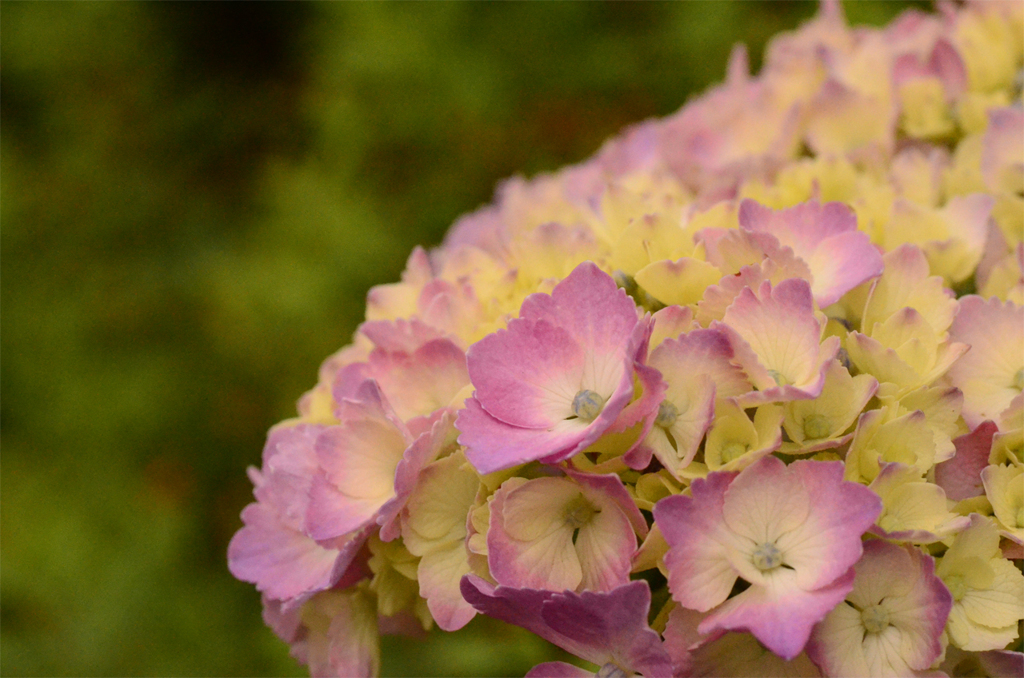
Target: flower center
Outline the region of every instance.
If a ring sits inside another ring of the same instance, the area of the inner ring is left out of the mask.
[[[595,392],[587,389],[581,389],[575,396],[572,403],[572,409],[573,415],[582,420],[587,421],[593,421],[600,413],[605,403],[604,398]]]
[[[782,554],[773,543],[764,543],[757,547],[752,555],[752,562],[756,568],[762,571],[766,571],[774,569],[782,564]]]
[[[1016,515],[1016,526],[1019,528],[1024,527],[1024,504],[1017,509]]]
[[[577,530],[589,524],[593,518],[599,511],[581,494],[565,505],[563,516],[566,524],[574,530]]]
[[[665,400],[659,405],[658,413],[654,423],[663,428],[668,428],[672,426],[678,418],[679,412],[678,408],[671,401]]]
[[[875,634],[880,633],[888,627],[890,622],[888,613],[881,605],[873,605],[862,610],[861,615],[862,622],[864,627],[867,632]]]
[[[805,438],[811,440],[827,438],[831,432],[831,421],[826,417],[820,414],[813,414],[804,419],[803,425]]]
[[[1016,372],[1013,380],[1012,387],[1018,390],[1024,390],[1024,367]]]
[[[608,662],[601,667],[595,674],[596,678],[627,678],[627,674],[618,666],[612,662]]]
[[[787,378],[778,371],[774,370],[768,370],[768,375],[775,381],[777,385],[782,386],[787,385],[790,383]]]
[[[727,463],[738,458],[748,451],[748,446],[742,443],[733,441],[723,445],[721,454],[723,463]]]
[[[967,587],[961,575],[951,575],[947,579],[943,580],[955,601],[960,601],[967,592]]]

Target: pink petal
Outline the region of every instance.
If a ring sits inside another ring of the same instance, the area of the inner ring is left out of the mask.
[[[428,325],[416,318],[391,321],[381,320],[364,322],[359,328],[359,332],[370,340],[375,347],[389,353],[412,353],[428,342],[437,339],[443,338],[442,334],[435,328]]]
[[[672,674],[671,661],[658,636],[647,624],[650,602],[650,591],[646,582],[634,581],[606,593],[583,592],[579,594],[567,591],[563,593],[494,586],[473,575],[468,575],[462,579],[462,595],[481,612],[497,619],[523,627],[575,655],[600,666],[610,664],[628,672],[635,671],[649,678],[666,677]]]
[[[987,300],[971,294],[958,300],[959,309],[949,329],[950,340],[969,344],[972,348],[949,368],[948,377],[951,383],[963,391],[964,399],[962,415],[972,430],[986,420],[996,420],[1020,392],[1014,382],[1024,369],[1024,307],[994,298]]]
[[[556,662],[547,662],[534,666],[525,676],[525,678],[593,678],[594,673],[586,669],[582,668],[563,662],[558,661]]]
[[[332,538],[360,528],[374,519],[379,509],[395,496],[395,472],[407,447],[407,440],[393,424],[381,416],[368,413],[366,417],[348,420],[341,425],[325,429],[317,439],[317,454],[323,471],[315,477],[310,490],[310,501],[306,519],[306,528],[313,537],[319,540]]]
[[[572,403],[582,383],[586,352],[566,329],[545,321],[533,322],[520,319],[509,322],[508,329],[495,332],[473,345],[468,352],[469,373],[476,390],[474,397],[488,414],[503,423],[524,428],[548,428],[572,415]]]
[[[624,291],[617,286],[612,278],[591,262],[584,262],[554,288],[550,295],[538,294],[532,295],[525,300],[520,311],[520,318],[537,321],[544,320],[564,328],[587,353],[599,362],[609,361],[613,363],[625,356],[626,349],[638,321],[636,306]],[[601,382],[599,377],[593,381]]]
[[[813,200],[788,209],[774,211],[747,198],[740,206],[739,217],[741,227],[756,232],[771,233],[782,246],[789,247],[809,268],[812,291],[816,302],[822,308],[834,303],[846,293],[866,281],[881,274],[883,269],[882,255],[872,245],[867,235],[857,229],[856,217],[851,209],[842,203],[832,202],[821,205]]]
[[[675,600],[684,606],[701,611],[706,611],[725,601],[738,577],[729,557],[729,550],[735,547],[736,540],[726,527],[723,516],[723,506],[725,491],[737,474],[726,472],[713,472],[704,479],[695,479],[691,486],[692,496],[674,495],[658,501],[653,510],[655,521],[660,527],[670,548],[664,559],[668,574],[669,587]]]
[[[475,398],[468,398],[457,416],[456,426],[461,432],[458,442],[466,447],[466,457],[482,475],[540,459],[553,463],[570,457],[587,447],[601,436],[604,429],[596,425],[600,418],[588,426],[578,420],[569,420],[557,425],[551,430],[516,427],[504,423],[489,415]],[[606,426],[611,422],[600,422]],[[609,409],[608,404],[602,414]]]
[[[228,547],[228,562],[231,573],[237,578],[257,585],[257,589],[276,600],[289,600],[312,591],[325,589],[331,584],[331,576],[340,551],[323,547],[305,534],[282,526],[272,509],[262,504],[252,503],[241,512],[245,526],[234,535]]]
[[[369,375],[377,381],[388,402],[402,421],[407,421],[415,417],[428,415],[441,408],[449,406],[457,393],[469,383],[465,353],[449,339],[434,339],[424,344],[411,354],[374,351],[369,358]]]
[[[985,494],[980,474],[984,468],[988,466],[993,437],[998,429],[993,421],[984,421],[972,432],[959,437],[953,441],[956,451],[954,458],[935,465],[935,481],[945,492],[948,499],[958,501]]]
[[[787,561],[796,569],[798,585],[811,591],[825,585],[840,576],[860,558],[862,551],[861,535],[874,524],[882,509],[882,503],[878,496],[862,485],[843,480],[844,467],[842,462],[822,462],[810,460],[799,460],[788,466],[786,470],[797,475],[808,492],[813,510],[801,528],[780,539],[777,545],[787,556]]]
[[[698,628],[702,634],[721,629],[749,631],[772,652],[787,660],[791,660],[803,651],[815,624],[822,620],[835,606],[841,602],[853,587],[854,574],[852,569],[826,586],[812,591],[806,591],[797,584],[796,575],[790,570],[779,568],[770,573],[767,586],[752,586],[714,610],[703,620]]]

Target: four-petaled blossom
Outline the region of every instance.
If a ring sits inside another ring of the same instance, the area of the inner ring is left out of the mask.
[[[946,629],[952,644],[965,650],[982,651],[1003,649],[1016,638],[1018,622],[1024,617],[1024,575],[1000,553],[998,529],[988,519],[972,513],[969,527],[959,534],[939,562],[936,572],[952,595],[953,603]]]
[[[470,347],[467,355],[470,377],[476,390],[458,416],[459,442],[467,447],[467,457],[482,474],[537,460],[554,463],[571,457],[598,439],[605,431],[626,428],[640,419],[621,420],[634,394],[634,363],[645,352],[650,328],[649,321],[640,319],[635,305],[608,275],[589,262],[584,262],[552,290],[552,294],[532,294],[522,305],[519,318],[510,321],[506,330],[496,332]],[[646,407],[651,411],[658,406],[655,400]]]
[[[491,574],[498,583],[519,588],[609,591],[628,582],[632,556],[636,548],[636,535],[646,537],[647,524],[617,475],[591,475],[571,472],[566,478],[550,477],[533,479],[513,478],[503,484],[492,500],[487,544]]]
[[[853,588],[843,603],[838,604],[815,629],[808,647],[808,654],[827,675],[845,678],[868,676],[905,676],[929,668],[942,652],[940,637],[952,604],[950,593],[935,574],[935,560],[913,547],[903,547],[883,541],[867,541],[864,546],[864,557],[856,564]]]
[[[861,535],[873,524],[882,507],[878,497],[862,486],[842,480],[842,464],[798,460],[788,467],[775,457],[766,457],[739,473],[713,472],[705,479],[692,482],[692,497],[677,495],[661,500],[653,512],[670,548],[665,558],[672,597],[682,605],[700,611],[713,611],[699,624],[701,634],[717,630],[748,630],[777,655],[790,659],[801,653],[813,626],[849,592],[854,582],[851,567],[862,553]],[[751,587],[729,599],[730,592],[740,577]]]

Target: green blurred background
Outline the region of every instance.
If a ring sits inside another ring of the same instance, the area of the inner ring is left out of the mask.
[[[347,342],[361,319],[367,288],[397,279],[414,244],[436,245],[457,216],[489,201],[496,181],[515,173],[532,174],[582,160],[624,125],[673,112],[689,97],[722,78],[730,46],[744,40],[757,68],[766,38],[814,14],[809,3],[259,3],[62,3],[0,2],[0,254],[2,481],[0,496],[0,672],[4,675],[304,675],[261,621],[258,592],[227,574],[225,549],[252,494],[245,466],[258,463],[266,428],[293,413],[295,399],[315,382],[319,361]],[[433,634],[426,640],[385,639],[385,675],[519,675],[549,655],[546,645],[480,619],[458,634]],[[909,3],[846,3],[853,23],[884,23]]]

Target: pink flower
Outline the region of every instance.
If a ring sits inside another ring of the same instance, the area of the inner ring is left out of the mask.
[[[366,534],[347,530],[317,542],[304,527],[310,485],[318,467],[313,444],[324,427],[300,425],[272,430],[265,445],[262,471],[250,469],[256,500],[242,511],[244,527],[235,534],[228,548],[228,568],[237,579],[254,583],[268,598],[294,606],[314,593],[336,585],[345,573],[366,538]]]
[[[608,591],[628,582],[632,556],[637,547],[636,535],[647,536],[647,524],[617,475],[593,475],[571,472],[567,477],[546,477],[529,480],[513,478],[505,482],[495,494],[491,503],[490,524],[487,538],[490,572],[498,583],[519,588],[586,590]]]
[[[412,490],[420,470],[436,458],[446,443],[452,415],[446,410],[439,410],[432,419],[414,419],[420,430],[410,429],[395,414],[374,381],[366,380],[357,394],[358,399],[344,400],[339,407],[340,424],[323,430],[316,439],[316,455],[320,469],[311,482],[305,527],[316,539],[328,539],[372,525],[381,525],[381,539],[388,541],[399,535],[398,515]]]
[[[948,380],[963,391],[964,399],[962,415],[972,430],[985,420],[997,420],[1024,386],[1024,307],[1008,302],[971,295],[958,300],[958,312],[949,330],[950,340],[966,342],[972,348],[949,369]]]
[[[575,655],[602,668],[598,675],[613,676],[639,673],[648,678],[666,678],[672,675],[671,661],[657,633],[648,626],[647,621],[650,605],[650,591],[646,582],[634,581],[604,593],[585,591],[579,594],[568,591],[561,593],[492,585],[472,574],[462,579],[461,588],[464,598],[481,612],[497,619],[523,627]],[[539,665],[531,671],[530,676],[576,676],[589,675],[570,665],[559,662]]]
[[[469,348],[468,355],[469,374],[476,391],[458,416],[459,442],[467,447],[467,458],[483,474],[537,460],[552,464],[572,457],[609,431],[622,430],[645,418],[652,419],[658,403],[651,396],[660,384],[652,370],[639,373],[648,395],[641,408],[626,408],[634,396],[635,363],[644,356],[650,329],[649,319],[639,320],[634,302],[591,262],[582,263],[549,294],[533,294],[524,301],[518,318],[509,322],[508,329],[493,333]]]
[[[660,372],[667,385],[665,396],[660,404],[655,424],[636,451],[638,466],[645,467],[653,455],[678,480],[680,471],[692,461],[704,436],[714,419],[716,398],[734,397],[750,391],[750,385],[741,369],[732,363],[733,351],[728,339],[721,331],[698,329],[664,341],[651,353],[648,363]]]
[[[783,246],[788,247],[809,267],[811,276],[809,280],[814,298],[819,307],[823,308],[836,302],[847,292],[882,273],[883,267],[882,256],[871,243],[866,233],[858,230],[856,216],[851,209],[842,203],[830,202],[823,205],[814,200],[787,209],[775,211],[748,198],[740,204],[739,221],[742,228],[749,231],[771,235]]]
[[[723,321],[712,322],[712,329],[718,329],[729,337],[735,356],[735,363],[741,367],[757,390],[738,397],[736,402],[744,407],[769,402],[817,398],[823,389],[827,370],[838,351],[840,342],[838,337],[829,337],[821,341],[824,319],[815,314],[810,287],[805,279],[786,279],[773,288],[770,282],[763,282],[757,292],[745,287],[726,311]]]
[[[864,556],[855,566],[854,584],[845,602],[836,606],[816,628],[808,647],[808,654],[823,670],[826,675],[842,677],[873,676],[906,676],[917,670],[927,670],[942,652],[940,637],[952,607],[952,596],[935,573],[935,561],[915,548],[898,546],[884,541],[869,541],[864,546]]]
[[[665,559],[672,596],[678,603],[701,612],[713,610],[698,626],[701,634],[717,630],[748,630],[773,652],[789,660],[801,652],[814,625],[851,590],[853,578],[851,567],[862,555],[861,535],[874,523],[882,508],[879,498],[862,485],[843,481],[842,462],[797,461],[787,467],[782,461],[769,455],[739,473],[718,472],[692,482],[692,496],[675,495],[662,500],[654,508],[655,518],[670,548]],[[726,600],[739,577],[751,586],[735,597]]]

